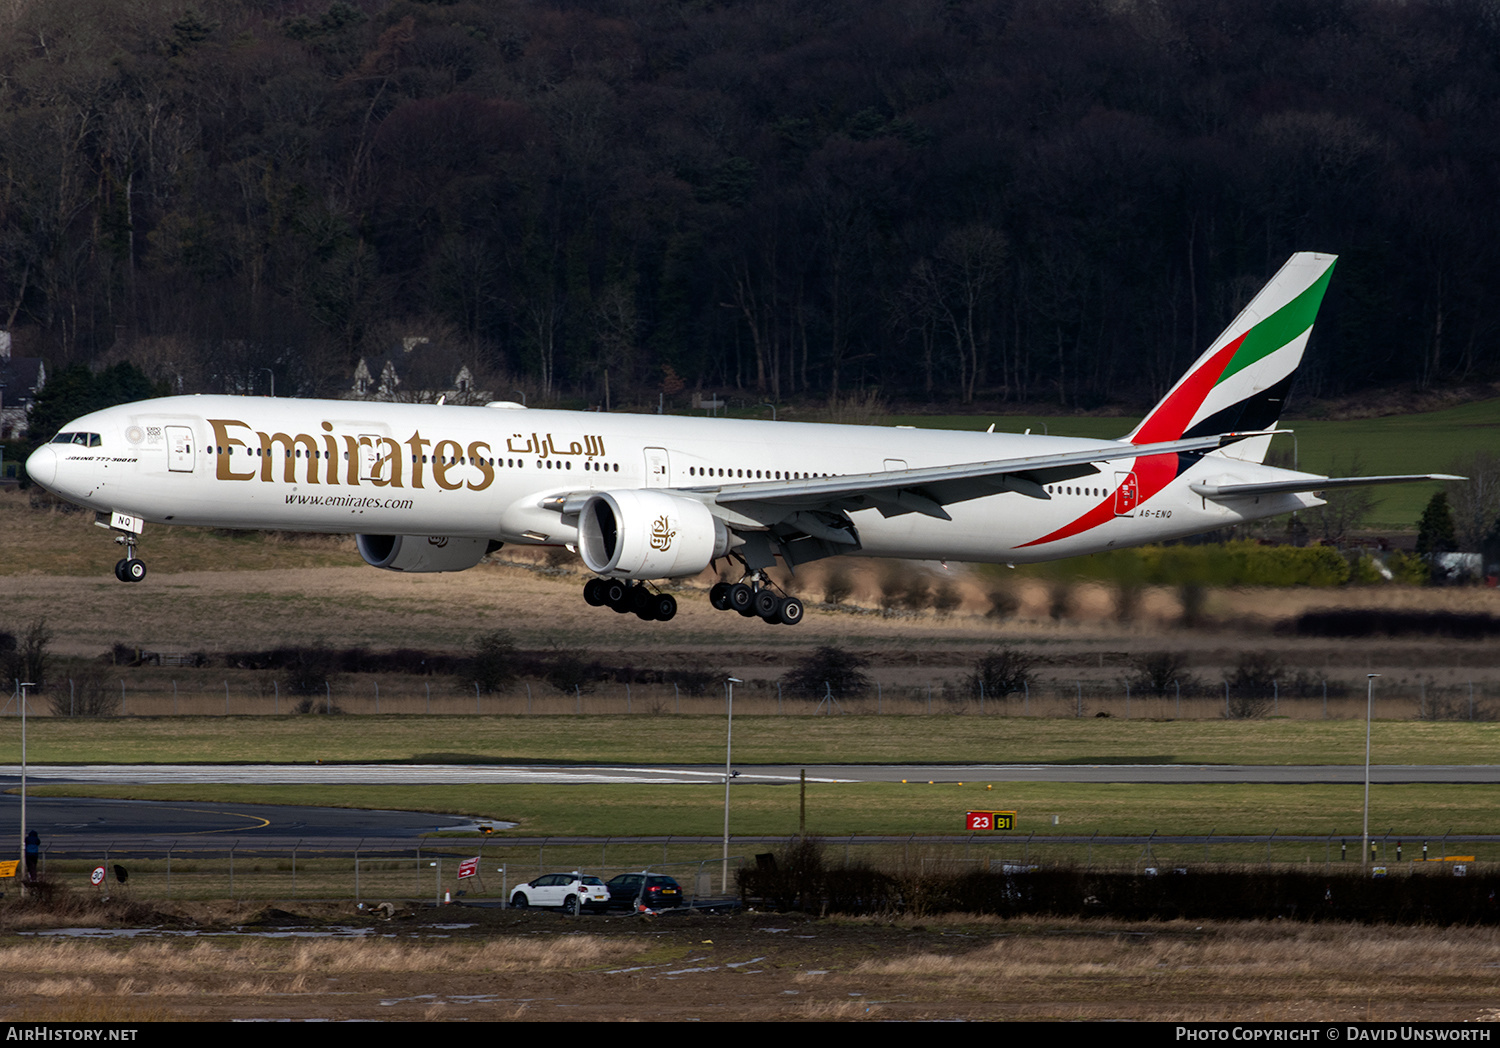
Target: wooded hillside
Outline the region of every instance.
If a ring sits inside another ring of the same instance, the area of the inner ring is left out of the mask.
[[[338,393],[360,357],[383,358],[417,336],[429,361],[470,363],[486,388],[602,403],[606,372],[615,403],[738,390],[776,401],[878,388],[901,401],[1040,402],[1067,408],[1154,398],[1294,249],[1342,255],[1300,393],[1332,397],[1391,382],[1424,386],[1497,378],[1500,6],[1479,0],[1007,0],[497,0],[489,2],[214,0],[9,0],[0,19],[0,313],[20,353],[65,363],[128,359],[187,390],[264,392],[271,368],[280,394]]]

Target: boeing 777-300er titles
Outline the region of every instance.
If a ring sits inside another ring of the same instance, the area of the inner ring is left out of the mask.
[[[1263,460],[1334,265],[1334,255],[1295,254],[1132,433],[1120,440],[526,409],[507,402],[478,407],[213,396],[172,397],[113,407],[77,419],[27,460],[30,478],[64,498],[97,511],[96,523],[119,532],[127,555],[115,567],[121,581],[140,581],[147,572],[135,549],[145,523],[356,534],[360,554],[374,567],[407,572],[462,571],[504,543],[569,546],[597,576],[584,587],[588,603],[662,621],[674,616],[676,599],[652,586],[653,580],[691,577],[724,558],[743,566],[737,582],[712,587],[713,606],[791,625],[803,618],[802,602],[778,591],[765,572],[779,558],[789,567],[837,555],[1013,563],[1049,560],[1198,533],[1322,504],[1313,493],[1342,486],[1453,478],[1438,476],[1331,478],[1265,466]]]

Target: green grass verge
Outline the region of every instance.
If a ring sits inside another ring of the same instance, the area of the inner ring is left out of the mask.
[[[712,764],[723,760],[724,721],[707,716],[369,716],[352,717],[292,716],[77,719],[35,718],[28,728],[28,760],[34,764],[410,762],[423,763],[598,762]],[[738,764],[1061,762],[1079,764],[1154,763],[1213,764],[1357,764],[1363,761],[1364,724],[1357,720],[1168,721],[887,715],[883,716],[743,716],[735,718],[734,753]],[[1500,754],[1500,723],[1383,721],[1373,727],[1375,761],[1390,764],[1489,764]],[[9,731],[0,742],[0,763],[20,762],[19,731]]]
[[[0,491],[0,532],[7,539],[0,547],[0,576],[19,575],[107,576],[122,553],[108,532],[92,527],[93,512],[32,508],[31,491]],[[176,572],[311,568],[362,564],[350,537],[298,536],[268,532],[238,532],[218,529],[154,526],[148,531],[150,557]]]
[[[1016,810],[1018,834],[1040,837],[1088,834],[1359,835],[1363,787],[1356,785],[1176,785],[1046,783],[992,783],[982,780],[962,783],[811,783],[807,788],[808,832],[833,840],[851,835],[964,835],[964,814],[970,810]],[[516,822],[518,827],[499,836],[716,836],[722,832],[723,788],[715,785],[557,785],[272,786],[197,784],[135,787],[51,786],[31,790],[35,795],[112,797],[205,804],[235,802],[401,810],[464,814]],[[1496,832],[1500,785],[1381,784],[1371,790],[1371,828],[1377,837],[1390,829],[1410,840],[1419,836]],[[793,835],[799,831],[798,785],[737,784],[732,788],[731,831],[734,835]]]

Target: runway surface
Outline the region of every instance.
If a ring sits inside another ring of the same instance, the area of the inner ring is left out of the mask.
[[[53,843],[66,839],[116,840],[173,839],[186,843],[231,845],[236,839],[329,840],[348,842],[364,839],[416,839],[435,832],[475,830],[474,819],[412,812],[229,803],[171,802],[28,796],[26,822]],[[15,793],[0,795],[0,840],[19,839],[20,797]]]
[[[408,764],[318,765],[96,765],[31,767],[27,777],[35,784],[95,784],[118,785],[217,783],[254,784],[627,784],[722,783],[724,766],[681,765],[676,767],[551,765]],[[738,782],[794,783],[805,769],[809,781],[832,783],[920,781],[944,782],[1205,783],[1326,784],[1363,783],[1363,765],[1286,765],[1041,764],[915,765],[735,765]],[[1500,765],[1373,765],[1370,772],[1372,783],[1447,783],[1476,784],[1500,782]],[[0,765],[0,789],[19,783],[20,767]]]
[[[298,842],[415,842],[426,834],[478,829],[473,819],[422,813],[215,802],[175,802],[45,797],[28,797],[28,824],[44,831],[51,841],[177,840],[208,845],[212,839],[286,845]],[[148,784],[220,783],[262,785],[285,784],[315,785],[532,784],[550,785],[723,783],[723,766],[381,765],[133,765],[47,766],[28,769],[29,786],[80,784],[109,788]],[[1067,765],[979,765],[737,766],[736,782],[743,784],[793,784],[805,770],[809,782],[979,782],[1351,784],[1363,783],[1363,766]],[[1372,766],[1371,768],[1372,783],[1486,784],[1500,782],[1500,765]],[[0,766],[0,838],[19,836],[19,766]]]

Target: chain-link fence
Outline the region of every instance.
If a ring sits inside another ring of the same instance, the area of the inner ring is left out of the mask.
[[[228,675],[177,679],[156,675],[139,678],[115,676],[58,679],[45,690],[30,690],[27,711],[32,716],[223,716],[311,714],[394,715],[698,715],[723,713],[725,692],[723,684],[689,690],[675,684],[599,682],[579,683],[566,690],[541,682],[519,682],[502,692],[454,686],[450,679],[352,674],[293,692],[281,680]],[[1081,677],[1041,681],[998,694],[971,679],[892,683],[876,680],[867,687],[795,694],[774,679],[736,685],[734,710],[741,715],[972,715],[1010,717],[1104,717],[1132,719],[1247,719],[1270,717],[1301,719],[1352,719],[1366,716],[1365,687],[1328,679],[1273,681],[1250,685],[1169,682],[1149,690],[1122,681]],[[1373,691],[1376,719],[1493,721],[1500,713],[1496,682],[1482,679],[1444,683],[1379,683]],[[21,695],[16,690],[0,708],[0,715],[18,715]]]
[[[750,863],[762,868],[795,837],[734,838],[727,863],[719,841],[701,838],[605,839],[489,839],[461,845],[362,843],[346,846],[292,842],[277,844],[132,843],[125,845],[50,842],[43,845],[39,873],[44,880],[73,892],[152,900],[322,900],[372,904],[387,901],[441,904],[450,900],[504,904],[515,886],[542,874],[577,871],[607,879],[626,872],[665,873],[680,882],[687,906],[709,905],[737,894],[738,871]],[[1061,867],[1142,874],[1232,868],[1312,869],[1360,871],[1360,835],[1151,835],[1142,836],[1002,834],[991,835],[824,838],[819,842],[827,861],[919,875],[934,872]],[[1386,832],[1372,837],[1369,865],[1388,875],[1462,876],[1500,868],[1500,837]]]
[[[745,860],[740,854],[726,860],[695,840],[684,844],[669,840],[648,843],[604,841],[589,844],[488,840],[457,847],[357,843],[348,846],[297,842],[272,845],[237,843],[205,848],[200,842],[87,845],[69,841],[44,843],[40,853],[39,877],[71,891],[150,900],[348,900],[356,903],[389,900],[442,903],[454,899],[504,904],[515,886],[545,873],[578,871],[607,880],[621,873],[646,871],[673,876],[683,888],[685,905],[695,905],[733,893],[736,872]]]

